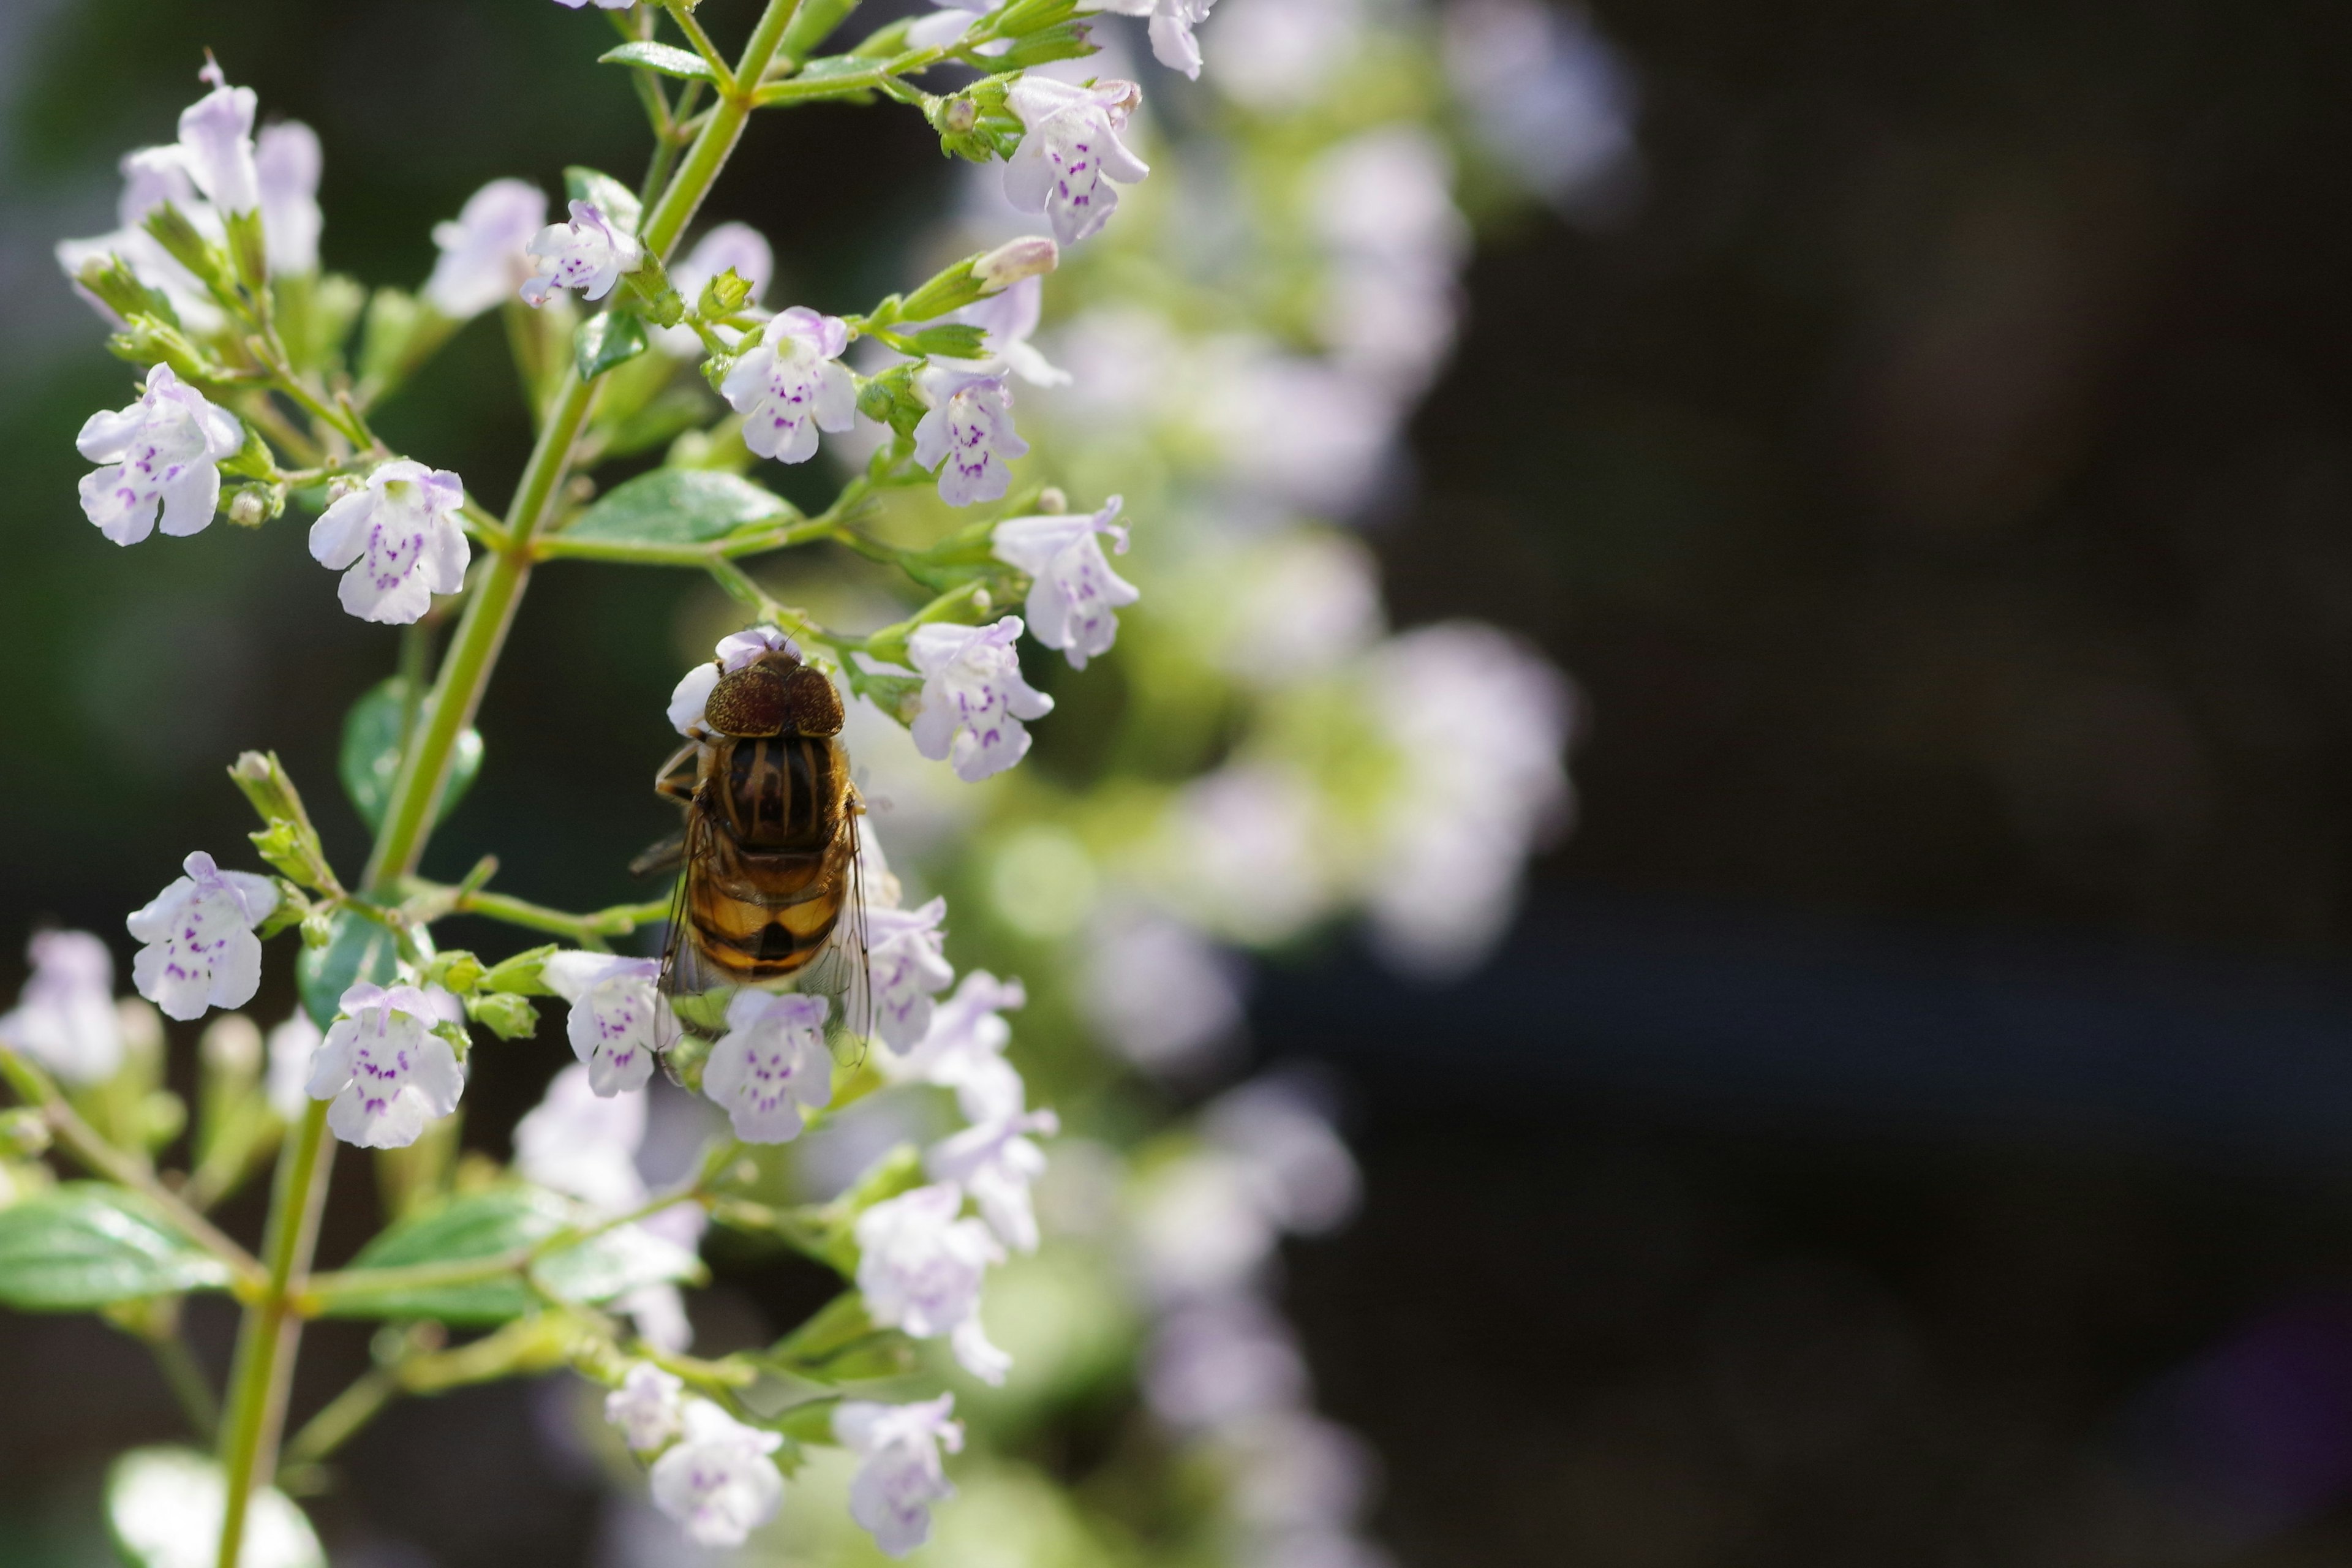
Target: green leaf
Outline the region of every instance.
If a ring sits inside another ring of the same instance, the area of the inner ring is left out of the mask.
[[[646,352],[647,341],[643,321],[631,311],[608,310],[588,318],[576,330],[574,337],[575,362],[582,380],[591,380]]]
[[[567,199],[593,203],[611,224],[633,235],[637,233],[641,219],[641,206],[634,192],[622,183],[595,170],[583,166],[568,166],[564,172]]]
[[[341,997],[352,984],[362,981],[387,986],[397,979],[399,956],[396,939],[387,927],[344,908],[333,915],[328,944],[314,949],[306,945],[297,960],[298,986],[307,1011],[321,1029],[330,1026],[339,1011]],[[426,940],[420,927],[418,941]]]
[[[218,1535],[225,1510],[226,1487],[219,1464],[210,1456],[180,1447],[152,1447],[131,1450],[116,1460],[107,1477],[107,1509],[110,1530],[124,1559],[138,1568],[177,1568],[194,1562],[212,1563],[211,1541]],[[262,1487],[250,1495],[244,1542],[238,1558],[240,1568],[326,1568],[327,1560],[311,1525],[297,1505],[275,1488]]]
[[[515,1184],[467,1194],[397,1224],[363,1248],[350,1267],[353,1272],[499,1258],[541,1243],[565,1228],[593,1223],[576,1204],[544,1189]],[[642,1286],[699,1278],[700,1267],[693,1254],[636,1227],[622,1227],[549,1254],[535,1266],[539,1285],[563,1300],[589,1303],[604,1302]],[[459,1326],[488,1326],[524,1315],[541,1304],[525,1280],[511,1277],[462,1284],[371,1290],[341,1288],[323,1302],[323,1316],[376,1318],[427,1318]]]
[[[795,510],[775,494],[738,475],[718,470],[666,468],[650,471],[617,487],[596,501],[566,531],[567,538],[671,544],[705,542],[721,539],[746,528],[785,521],[799,516]]]
[[[345,719],[339,761],[340,778],[355,809],[372,831],[380,828],[400,764],[402,731],[408,691],[405,677],[394,676],[377,684],[354,705]],[[470,787],[481,767],[485,746],[478,731],[470,727],[458,738],[436,821],[444,820]],[[420,700],[414,721],[421,727],[429,715],[429,705]]]
[[[182,1236],[146,1198],[132,1191],[96,1182],[75,1182],[0,1210],[0,1301],[22,1310],[81,1311],[122,1300],[226,1287],[231,1279],[227,1267]]]
[[[665,75],[684,79],[715,80],[708,62],[696,53],[671,46],[647,41],[637,41],[620,46],[598,57],[599,63],[611,63],[650,69]]]

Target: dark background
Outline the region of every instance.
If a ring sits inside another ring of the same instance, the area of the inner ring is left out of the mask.
[[[2347,511],[2347,13],[2336,5],[2037,0],[1935,5],[1613,0],[1595,15],[1640,74],[1643,199],[1600,232],[1531,216],[1492,238],[1473,268],[1465,346],[1413,430],[1419,498],[1378,535],[1400,624],[1471,612],[1524,630],[1575,673],[1591,702],[1575,836],[1539,866],[1529,919],[1491,971],[1445,993],[1403,988],[1343,955],[1264,977],[1258,1048],[1339,1063],[1370,1199],[1352,1233],[1296,1252],[1290,1289],[1328,1405],[1388,1456],[1383,1530],[1411,1568],[1559,1561],[1589,1565],[2314,1563],[2352,1553],[2352,973],[2346,970],[2352,565]],[[110,228],[115,155],[168,134],[202,45],[328,145],[326,259],[412,284],[429,268],[428,226],[485,179],[583,161],[633,172],[642,143],[627,94],[585,62],[588,20],[542,3],[334,6],[19,0],[0,15],[0,333],[8,570],[0,575],[0,944],[41,917],[110,931],[189,847],[233,843],[245,812],[216,770],[240,746],[271,744],[323,796],[342,706],[392,665],[391,635],[342,617],[293,541],[227,529],[117,552],[76,515],[72,432],[127,384],[47,259],[52,239]],[[663,822],[644,792],[688,585],[584,569],[535,585],[509,665],[483,717],[491,763],[427,868],[452,874],[495,843],[515,888],[578,907],[631,893],[583,844],[652,837]],[[404,1537],[447,1566],[564,1560],[586,1533],[580,1495],[534,1466],[528,1400],[506,1391],[400,1411],[367,1438],[335,1529]],[[912,120],[820,110],[758,123],[713,207],[777,237],[793,297],[836,310],[880,290],[866,269],[920,224],[945,173]],[[0,1562],[43,1562],[91,1516],[101,1456],[173,1424],[133,1347],[90,1324],[9,1320],[1,1342]],[[392,437],[470,475],[511,473],[527,434],[494,330],[475,330],[384,420]],[[854,185],[841,154],[879,132],[902,139]],[[327,800],[331,848],[355,855],[359,825]],[[310,1363],[324,1391],[354,1342]]]

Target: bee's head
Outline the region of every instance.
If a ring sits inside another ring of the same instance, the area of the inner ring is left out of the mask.
[[[704,722],[713,731],[741,739],[790,734],[827,737],[840,732],[845,720],[840,698],[829,679],[782,650],[766,653],[751,665],[721,676],[707,700]]]

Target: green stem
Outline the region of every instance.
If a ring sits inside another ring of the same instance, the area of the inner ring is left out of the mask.
[[[209,1443],[216,1439],[219,1413],[215,1397],[185,1340],[179,1334],[175,1326],[172,1332],[146,1340],[165,1381],[175,1396],[199,1441]]]
[[[216,1568],[238,1568],[251,1491],[273,1470],[301,1321],[290,1304],[301,1289],[313,1248],[333,1148],[326,1128],[327,1101],[313,1100],[289,1139],[279,1161],[265,1240],[268,1277],[261,1297],[244,1314],[230,1381],[228,1406],[221,1435],[221,1459],[227,1489]]]
[[[672,904],[668,897],[577,916],[500,894],[478,891],[458,897],[451,913],[475,915],[527,929],[583,941],[592,938],[601,940],[632,934],[638,927],[666,919]]]

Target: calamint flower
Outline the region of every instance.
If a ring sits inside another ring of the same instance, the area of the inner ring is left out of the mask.
[[[849,431],[856,423],[856,392],[855,379],[838,359],[848,344],[848,331],[843,320],[793,306],[769,321],[756,343],[737,358],[720,384],[721,395],[743,419],[743,441],[754,454],[796,464],[815,455],[819,430]]]
[[[749,667],[768,651],[782,651],[800,658],[797,644],[773,626],[760,626],[722,638],[715,647],[714,661],[694,666],[675,688],[666,715],[679,733],[691,739],[701,735],[707,702],[720,676]]]
[[[775,1516],[782,1498],[782,1480],[770,1457],[782,1443],[780,1435],[741,1424],[709,1401],[695,1398],[685,1403],[682,1438],[653,1464],[650,1474],[650,1492],[656,1507],[681,1525],[688,1539],[698,1546],[723,1547],[741,1544],[752,1530]]]
[[[440,253],[421,297],[438,314],[454,321],[466,321],[514,296],[534,269],[527,247],[544,224],[547,197],[539,188],[520,179],[504,178],[488,183],[468,197],[456,220],[436,224],[432,236]]]
[[[250,873],[219,870],[212,857],[199,850],[185,858],[183,875],[125,921],[131,935],[145,944],[133,959],[135,989],[171,1018],[185,1021],[200,1017],[208,1005],[229,1009],[249,1003],[259,984],[261,949],[254,929],[276,909],[279,893],[268,878]]]
[[[201,531],[212,520],[220,494],[218,462],[237,453],[244,435],[238,420],[180,382],[168,364],[152,366],[139,401],[121,410],[90,416],[76,437],[81,456],[103,465],[82,478],[79,489],[84,514],[110,541],[125,546],[145,539],[155,529],[160,510],[162,530],[166,535],[184,536]]]
[[[831,1101],[833,1061],[824,1044],[823,1028],[830,1006],[826,997],[803,994],[773,994],[748,988],[736,993],[727,1010],[728,1031],[713,1047],[703,1072],[703,1092],[728,1111],[736,1136],[751,1142],[776,1143],[790,1141],[803,1130],[805,1110],[822,1108]]]
[[[1002,982],[987,971],[971,971],[948,1000],[936,1006],[928,1033],[899,1061],[884,1065],[898,1081],[925,1081],[952,1089],[966,1120],[974,1123],[1019,1113],[1025,1099],[1024,1085],[1004,1057],[1012,1029],[998,1012],[1025,1005],[1025,991],[1019,981]]]
[[[1117,633],[1116,608],[1135,603],[1140,591],[1116,574],[1101,550],[1100,538],[1108,535],[1122,554],[1129,545],[1127,527],[1118,521],[1123,498],[1113,495],[1099,513],[1086,515],[1041,515],[1011,519],[997,524],[992,535],[994,555],[1033,577],[1025,605],[1029,633],[1047,647],[1064,650],[1072,668],[1084,669],[1089,658],[1110,649]]]
[[[305,1087],[318,1049],[325,1037],[299,1002],[291,1015],[269,1031],[266,1038],[268,1062],[265,1081],[265,1096],[270,1107],[282,1120],[291,1121],[300,1115],[307,1095]]]
[[[932,1400],[898,1405],[848,1400],[835,1409],[833,1424],[835,1439],[864,1460],[849,1488],[849,1506],[853,1519],[872,1534],[879,1550],[894,1558],[902,1557],[926,1542],[930,1530],[929,1507],[951,1498],[956,1490],[944,1475],[940,1449],[960,1453],[963,1441],[962,1425],[951,1419],[953,1394],[944,1394]]]
[[[1161,65],[1197,80],[1203,60],[1192,29],[1206,18],[1216,0],[1103,0],[1101,9],[1115,14],[1150,17],[1149,31],[1155,57]]]
[[[641,1455],[657,1450],[682,1434],[684,1427],[683,1381],[649,1363],[640,1362],[632,1365],[625,1375],[621,1387],[607,1394],[604,1405],[604,1420],[620,1430],[630,1449]]]
[[[1035,1251],[1039,1234],[1030,1191],[1032,1184],[1045,1172],[1047,1159],[1030,1136],[1052,1137],[1059,1132],[1059,1120],[1052,1110],[1020,1111],[981,1122],[936,1144],[925,1156],[925,1171],[934,1181],[956,1183],[974,1200],[990,1227],[1005,1246],[1022,1253]]]
[[[704,235],[686,256],[669,268],[670,281],[681,298],[692,307],[710,280],[730,270],[751,287],[747,304],[757,306],[773,277],[773,247],[757,229],[738,221],[719,225]],[[675,358],[694,359],[703,354],[702,342],[690,326],[680,325],[655,330],[654,340]]]
[[[320,139],[310,128],[298,121],[285,121],[262,130],[254,153],[268,269],[278,275],[305,275],[318,271],[320,237],[324,217],[316,198],[323,163]]]
[[[428,1122],[453,1113],[462,1092],[465,1078],[448,1041],[432,1031],[444,1011],[427,993],[411,984],[384,988],[362,982],[349,988],[340,1000],[340,1012],[316,1055],[307,1090],[312,1099],[331,1100],[327,1124],[339,1139],[359,1147],[394,1148],[414,1144]]]
[[[656,986],[661,968],[659,960],[629,958],[568,950],[551,955],[542,965],[542,977],[551,989],[572,1004],[567,1025],[567,1037],[598,1096],[610,1097],[642,1088],[652,1071],[655,1057],[677,1032]]]
[[[977,627],[932,624],[919,627],[908,641],[908,659],[924,679],[920,709],[910,731],[920,754],[934,761],[947,760],[965,782],[976,782],[1016,764],[1032,744],[1023,721],[1042,717],[1053,708],[1053,699],[1030,688],[1021,675],[1015,645],[1024,626],[1020,617],[1007,616],[992,626]]]
[[[1141,95],[1133,82],[1112,79],[1080,88],[1031,73],[1024,76],[1007,91],[1006,104],[1027,132],[1007,163],[1004,179],[1007,199],[1020,211],[1046,215],[1061,245],[1069,246],[1098,231],[1116,208],[1118,194],[1115,184],[1138,184],[1149,174],[1149,167],[1123,144],[1118,136]]]
[[[935,1005],[934,994],[953,982],[954,972],[942,957],[945,900],[935,898],[915,910],[879,907],[868,910],[866,940],[876,1030],[891,1049],[903,1052],[922,1040],[932,1024]]]
[[[91,238],[60,240],[54,252],[62,270],[72,279],[89,262],[112,255],[130,267],[142,283],[164,293],[183,325],[200,337],[218,330],[226,317],[205,286],[141,226],[147,215],[164,201],[171,201],[205,235],[217,240],[225,232],[218,215],[196,194],[179,147],[174,145],[134,150],[118,163],[125,184],[117,203],[117,231]],[[112,325],[123,324],[114,311],[76,280],[75,290]]]
[[[363,488],[330,505],[310,529],[309,543],[313,558],[331,570],[346,570],[339,587],[339,602],[355,617],[384,624],[404,625],[415,622],[430,608],[432,595],[459,592],[471,552],[457,519],[465,494],[459,476],[404,458],[380,464],[369,476]]]
[[[644,262],[644,250],[634,235],[614,226],[595,203],[575,200],[569,203],[569,221],[544,226],[525,247],[537,269],[520,285],[520,298],[533,308],[543,306],[558,289],[579,289],[587,300],[604,299],[622,278]]]
[[[986,333],[984,351],[989,361],[999,363],[1033,385],[1050,387],[1070,384],[1073,375],[1049,363],[1031,341],[1042,319],[1043,278],[1034,275],[1018,279],[996,293],[950,313],[949,321],[979,327]],[[1050,248],[1052,241],[1039,241]]]
[[[36,932],[26,948],[31,971],[14,1010],[0,1018],[0,1042],[35,1059],[61,1079],[73,1084],[95,1083],[112,1077],[124,1054],[122,1033],[112,994],[113,960],[103,942],[90,933],[70,930]]]
[[[854,1231],[861,1253],[856,1279],[872,1321],[922,1340],[948,1334],[957,1359],[969,1372],[992,1384],[1002,1384],[1011,1359],[988,1341],[979,1321],[981,1289],[986,1268],[1003,1259],[1003,1250],[982,1220],[961,1217],[964,1194],[956,1185],[940,1182],[874,1205],[859,1216]]]
[[[937,469],[939,496],[951,507],[1002,499],[1011,483],[1009,462],[1026,455],[1029,445],[1015,432],[1011,414],[1012,397],[1003,372],[955,367],[953,362],[934,362],[919,374],[916,387],[929,407],[914,428],[915,461],[926,469]]]
[[[214,89],[181,113],[178,123],[179,147],[189,174],[199,191],[223,214],[243,214],[258,210],[262,202],[252,131],[257,110],[257,96],[250,88],[229,88],[217,65],[208,65],[201,76]]]

